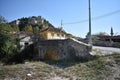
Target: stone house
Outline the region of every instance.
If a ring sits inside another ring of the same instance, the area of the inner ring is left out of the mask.
[[[116,47],[120,48],[120,36],[119,35],[117,36],[98,36],[96,37],[96,41],[93,42],[93,45],[100,46],[114,47]]]
[[[10,22],[11,27],[12,26],[16,26],[17,24],[17,27],[20,23],[20,20],[17,20]]]
[[[120,36],[97,36],[99,40],[104,41],[111,41],[116,42],[120,42]]]
[[[34,18],[30,18],[32,17],[28,18],[28,23],[33,25],[37,24],[37,20]]]
[[[44,21],[44,18],[42,16],[38,16],[37,19],[37,23],[42,23],[43,25]]]
[[[33,34],[32,33],[20,32],[15,34],[19,37],[20,41],[19,43],[20,45],[20,49],[23,50],[24,49],[29,45],[33,43]]]
[[[44,30],[39,33],[40,39],[45,40],[58,39],[66,39],[66,33],[61,29],[60,28],[48,27],[48,28]]]
[[[32,16],[34,17],[29,17],[28,19],[28,23],[34,25],[40,23],[44,24],[42,23],[44,23],[44,18],[41,16],[36,17]]]

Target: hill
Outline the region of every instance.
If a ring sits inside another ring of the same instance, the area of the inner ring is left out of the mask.
[[[27,30],[26,27],[30,27],[28,28],[32,27],[32,29],[35,27],[39,28],[41,30],[48,27],[54,27],[52,24],[41,16],[34,16],[30,17],[24,17],[13,21],[9,23],[12,27],[18,27],[19,29],[19,31],[23,31]]]

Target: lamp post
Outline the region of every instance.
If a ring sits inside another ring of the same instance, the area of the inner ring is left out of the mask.
[[[91,9],[90,4],[90,0],[88,0],[89,4],[89,43],[92,47],[92,42],[91,29]]]

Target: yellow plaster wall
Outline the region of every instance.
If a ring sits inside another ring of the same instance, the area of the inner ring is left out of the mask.
[[[46,40],[50,39],[54,39],[55,37],[60,37],[60,35],[64,35],[64,36],[61,36],[65,38],[65,35],[66,34],[62,33],[58,33],[60,32],[56,33],[55,32],[43,31],[45,32],[40,32],[39,35],[42,39]],[[54,36],[52,36],[52,34],[53,32]],[[59,34],[59,36],[57,35]]]
[[[51,39],[52,37],[51,32],[47,32],[47,39]]]
[[[47,32],[46,31],[44,32],[40,32],[39,35],[42,39],[47,40]]]

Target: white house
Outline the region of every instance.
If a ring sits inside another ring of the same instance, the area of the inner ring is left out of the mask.
[[[32,33],[19,32],[18,34],[17,32],[17,35],[20,39],[20,49],[23,50],[24,49],[29,45],[33,43],[33,39],[32,41],[33,36]]]

